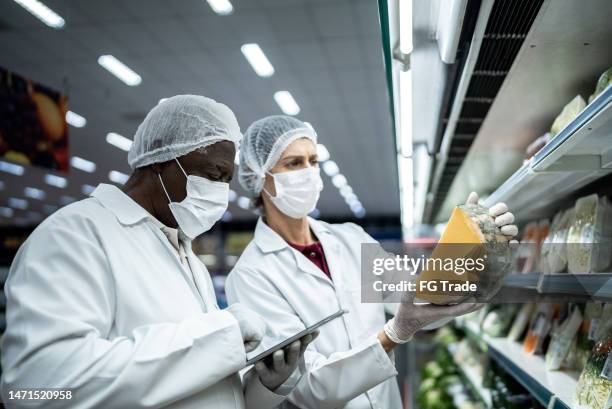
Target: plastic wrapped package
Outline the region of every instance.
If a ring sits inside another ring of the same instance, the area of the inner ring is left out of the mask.
[[[598,80],[595,91],[593,95],[594,99],[596,97],[604,91],[608,86],[612,84],[612,67],[611,67],[603,73],[601,75]]]
[[[576,203],[574,222],[568,231],[567,246],[568,271],[575,274],[605,271],[610,265],[612,254],[612,209],[607,198],[600,198],[595,194],[578,199]]]
[[[499,306],[498,306],[489,312],[482,323],[482,328],[483,332],[492,337],[497,337],[505,335],[508,328],[512,322],[512,320],[516,314],[518,308],[518,304],[504,304]]]
[[[548,272],[552,274],[564,272],[567,267],[567,244],[569,228],[574,223],[574,208],[571,208],[557,214],[558,219],[556,225],[553,221],[553,226],[549,234],[550,240],[550,244],[546,252],[546,264]]]
[[[565,362],[564,367],[571,369],[582,371],[584,368],[588,358],[596,340],[598,333],[600,327],[604,304],[601,302],[590,302],[585,304],[584,310],[583,319],[576,338],[568,355]]]
[[[580,327],[583,318],[579,308],[575,305],[570,314],[552,333],[551,341],[545,357],[545,362],[547,370],[556,370],[560,369],[565,359],[569,352],[573,342]]]
[[[578,409],[609,409],[612,405],[612,359],[608,359],[612,354],[612,310],[609,303],[604,308],[604,317],[602,317],[605,325],[601,326],[598,331],[598,339],[593,348],[576,386],[573,408]]]
[[[503,279],[511,269],[511,257],[508,239],[496,225],[493,217],[489,215],[488,209],[479,205],[467,204],[455,208],[441,237],[431,256],[432,259],[453,259],[474,260],[484,258],[484,268],[481,272],[475,268],[466,271],[460,274],[435,267],[422,271],[418,277],[418,281],[430,281],[469,282],[478,284],[476,293],[465,293],[441,294],[435,291],[421,290],[421,285],[417,284],[417,298],[436,304],[447,304],[460,302],[466,298],[476,296],[480,301],[487,300],[494,296],[503,284]]]
[[[529,235],[526,234],[524,240],[521,240],[521,244],[526,244],[520,247],[525,251],[522,269],[522,273],[526,273],[537,272],[541,269],[539,265],[541,248],[543,243],[549,232],[549,220],[542,220],[529,226]]]
[[[522,336],[529,323],[530,318],[534,310],[535,304],[529,303],[527,304],[522,304],[521,308],[515,318],[508,335],[508,339],[512,341],[518,341]]]
[[[551,127],[550,132],[553,138],[566,126],[586,107],[586,103],[582,96],[578,95],[568,103],[554,121]]]

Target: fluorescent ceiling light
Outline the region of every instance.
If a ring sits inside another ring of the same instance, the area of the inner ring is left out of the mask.
[[[7,218],[12,217],[14,213],[13,209],[12,209],[8,207],[0,207],[0,215]]]
[[[241,50],[243,54],[254,70],[256,74],[262,77],[270,77],[275,73],[274,68],[258,44],[254,43],[250,43],[242,45]]]
[[[96,164],[93,162],[82,158],[77,156],[73,156],[70,160],[70,163],[72,167],[76,168],[89,173],[93,173],[96,169]]]
[[[114,132],[107,133],[106,139],[107,143],[112,145],[127,152],[130,150],[133,141],[119,134]]]
[[[139,85],[142,81],[141,77],[135,72],[120,61],[112,55],[103,55],[98,58],[98,63],[104,68],[114,75],[128,86],[135,86]]]
[[[118,184],[125,184],[129,178],[129,175],[126,174],[115,170],[111,170],[113,171],[110,171],[108,176],[111,181]]]
[[[45,24],[50,27],[57,29],[63,28],[65,25],[65,20],[59,15],[44,4],[37,0],[15,0],[15,2],[23,7],[33,15],[43,22]]]
[[[67,185],[67,180],[66,178],[51,174],[47,174],[44,179],[47,184],[60,188],[65,188]]]
[[[397,154],[398,168],[399,189],[400,197],[400,204],[401,214],[402,232],[404,240],[408,240],[411,229],[414,223],[414,206],[415,208],[413,188],[414,190],[413,162],[412,158],[407,158]]]
[[[44,199],[46,195],[44,191],[43,190],[31,187],[26,187],[24,190],[24,194],[25,196],[33,199],[42,200]]]
[[[228,0],[207,0],[208,3],[214,12],[220,15],[228,15],[232,13],[233,11],[233,7],[230,1]]]
[[[88,196],[89,195],[95,190],[95,187],[91,185],[87,184],[84,184],[81,190],[83,194]]]
[[[234,202],[237,198],[238,195],[237,194],[234,190],[230,189],[228,193],[228,198],[229,202]]]
[[[66,119],[67,123],[75,127],[80,128],[84,127],[87,123],[86,119],[82,116],[71,111],[66,112]]]
[[[0,161],[0,171],[4,171],[4,172],[19,176],[23,175],[24,171],[24,167],[20,165],[8,162],[2,161]]]
[[[352,187],[350,185],[346,184],[339,189],[340,194],[345,198],[351,194],[354,194],[353,191]]]
[[[399,20],[400,28],[399,26],[400,36],[400,52],[404,54],[410,54],[413,48],[412,37],[412,0],[400,0],[399,3]]]
[[[316,148],[317,152],[317,158],[319,162],[324,162],[328,160],[329,160],[330,156],[329,152],[325,146],[325,145],[319,143]]]
[[[67,205],[71,203],[76,201],[76,199],[74,197],[65,195],[60,198],[60,203],[63,205]]]
[[[248,197],[242,196],[237,199],[237,205],[241,208],[246,210],[249,209],[250,205],[250,200]]]
[[[338,165],[333,161],[329,160],[322,164],[322,168],[326,175],[330,177],[334,176],[334,175],[338,174],[339,170],[339,169]]]
[[[289,91],[277,91],[274,95],[274,99],[281,109],[286,115],[295,115],[299,114],[300,110],[299,106]]]
[[[341,174],[336,174],[332,179],[332,183],[338,188],[340,188],[346,185],[347,184],[347,180],[345,176]]]
[[[399,103],[400,105],[400,128],[399,132],[400,138],[398,142],[398,148],[401,155],[405,157],[410,157],[412,154],[412,127],[413,123],[412,118],[412,77],[411,70],[406,71],[400,71],[399,77],[400,97]]]
[[[28,208],[28,203],[26,200],[12,197],[11,197],[9,198],[8,199],[8,205],[13,208],[19,209],[23,210]]]

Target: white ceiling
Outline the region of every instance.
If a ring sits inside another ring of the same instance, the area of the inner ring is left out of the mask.
[[[142,118],[161,98],[183,93],[203,94],[226,104],[235,112],[243,131],[254,119],[281,112],[271,96],[277,90],[288,89],[302,108],[299,118],[311,122],[363,204],[369,215],[400,215],[396,164],[376,0],[231,0],[235,10],[231,16],[217,16],[204,0],[44,0],[46,4],[67,21],[63,30],[51,30],[11,0],[0,3],[0,66],[68,94],[70,109],[87,118],[87,127],[70,129],[71,154],[97,162],[97,172],[90,174],[74,169],[70,172],[68,188],[62,189],[43,184],[45,170],[28,168],[23,176],[0,174],[5,186],[0,195],[0,206],[5,206],[9,197],[23,198],[23,187],[30,186],[43,189],[47,194],[45,201],[29,200],[29,211],[16,211],[15,216],[25,217],[32,211],[44,214],[43,204],[59,205],[62,194],[80,198],[82,184],[108,183],[108,171],[113,170],[129,173],[125,152],[105,142],[106,133],[113,131],[131,138]],[[142,85],[129,88],[99,66],[96,59],[103,54],[112,54],[142,76]],[[248,42],[258,42],[277,71],[271,78],[259,78],[241,54],[239,46]],[[319,208],[323,216],[353,216],[350,210],[327,177]],[[231,203],[230,207],[235,219],[254,217]],[[242,195],[242,189],[234,181],[231,186]],[[15,223],[15,219],[4,220],[0,223]]]

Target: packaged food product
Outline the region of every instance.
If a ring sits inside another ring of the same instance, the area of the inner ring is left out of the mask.
[[[505,334],[516,313],[518,305],[514,304],[504,304],[498,306],[487,314],[482,324],[482,330],[488,335],[494,337],[499,337]]]
[[[544,240],[548,234],[549,230],[549,224],[548,220],[541,220],[533,225],[531,229],[530,234],[527,240],[521,241],[521,248],[524,248],[526,253],[522,271],[524,273],[539,272],[540,268],[539,264],[541,247]]]
[[[528,160],[532,157],[550,141],[551,137],[551,133],[545,133],[545,134],[537,138],[527,146],[525,154],[525,159]]]
[[[508,335],[508,338],[513,341],[518,341],[522,336],[526,329],[533,311],[535,304],[528,303],[530,304],[522,304],[521,308],[515,318],[511,328]]]
[[[582,96],[578,95],[568,103],[554,121],[551,127],[550,131],[552,139],[586,107],[586,103]]]
[[[549,347],[545,357],[545,362],[547,370],[556,370],[560,369],[570,349],[573,340],[574,340],[582,321],[582,315],[578,307],[574,306],[570,315],[564,320],[560,326],[553,331]]]
[[[594,345],[603,314],[604,304],[600,302],[590,302],[585,304],[582,324],[579,329],[575,342],[566,359],[564,367],[581,371],[585,365],[591,350]]]
[[[577,200],[575,207],[574,222],[568,231],[567,244],[568,272],[576,274],[604,271],[610,266],[612,254],[612,210],[606,197],[599,198],[595,193]]]
[[[595,97],[596,97],[601,93],[611,84],[612,84],[612,67],[608,68],[604,73],[602,73],[598,80],[595,91],[593,95]]]
[[[437,268],[426,269],[418,277],[416,294],[418,298],[436,304],[447,304],[460,301],[466,298],[477,296],[479,300],[488,299],[496,294],[503,283],[503,278],[509,271],[511,267],[510,249],[507,237],[501,233],[494,220],[488,213],[488,209],[479,205],[468,204],[456,207],[453,211],[446,227],[438,243],[431,255],[431,259],[452,260],[462,259],[463,263],[470,258],[473,264],[476,259],[484,259],[485,268],[481,271],[475,268],[470,269],[461,274],[457,274],[453,271]],[[476,294],[445,294],[421,289],[420,281],[429,281],[466,282],[475,283],[477,287]]]
[[[557,214],[556,218],[558,217],[557,223],[551,228],[551,232],[549,233],[550,243],[547,247],[546,256],[546,264],[548,273],[554,274],[564,272],[567,267],[567,248],[568,232],[570,227],[574,221],[574,209],[573,207]]]
[[[603,324],[600,328],[599,339],[595,344],[588,359],[584,369],[579,378],[576,388],[573,407],[576,409],[609,409],[612,402],[612,316],[608,315],[603,318]],[[605,309],[604,314],[609,314],[609,310]]]
[[[525,353],[532,354],[540,352],[544,341],[551,329],[552,318],[555,312],[554,305],[550,304],[539,304],[536,308],[531,318],[528,332],[523,344],[523,349]]]

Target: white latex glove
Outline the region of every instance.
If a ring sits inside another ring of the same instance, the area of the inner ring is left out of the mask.
[[[272,391],[276,390],[280,386],[287,380],[296,369],[299,361],[308,345],[318,336],[319,332],[317,330],[315,333],[306,335],[299,340],[294,342],[285,348],[278,351],[274,352],[270,360],[265,359],[256,363],[254,366],[262,384]]]
[[[235,303],[228,307],[227,311],[231,313],[238,322],[244,343],[245,351],[248,352],[255,350],[265,335],[267,325],[260,315],[239,303]]]
[[[513,224],[515,218],[513,214],[509,212],[506,204],[500,202],[489,208],[489,215],[494,218],[495,223],[500,229],[501,233],[508,237],[511,242],[515,242],[514,237],[518,234],[518,230],[517,226]],[[466,204],[478,204],[479,197],[476,192],[471,192],[466,201]]]
[[[398,308],[396,315],[385,324],[384,331],[388,338],[396,344],[401,344],[410,341],[416,332],[438,321],[457,317],[474,311],[484,306],[484,304],[474,303],[475,299],[471,298],[459,304],[448,306],[429,304],[414,305],[415,291],[408,291],[404,296]]]

